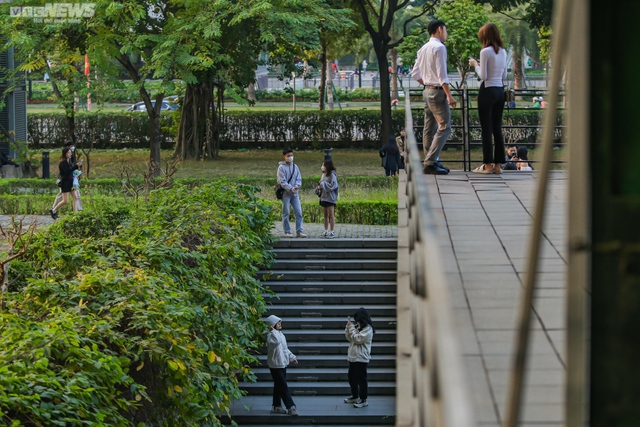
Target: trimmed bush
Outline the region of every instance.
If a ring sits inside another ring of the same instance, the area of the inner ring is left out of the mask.
[[[0,419],[3,425],[79,426],[84,425],[135,426],[222,426],[217,418],[228,411],[231,400],[241,397],[238,382],[256,380],[249,367],[257,362],[254,354],[261,345],[265,325],[261,319],[265,306],[256,266],[269,266],[272,222],[268,207],[255,197],[250,187],[221,181],[191,189],[181,186],[152,192],[147,202],[125,209],[111,207],[66,217],[39,232],[25,257],[11,263],[12,280],[9,292],[5,294],[6,310],[0,311],[0,360]]]

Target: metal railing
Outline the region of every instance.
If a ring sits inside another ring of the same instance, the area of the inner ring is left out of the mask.
[[[477,118],[477,108],[476,104],[478,92],[478,88],[465,88],[461,89],[451,88],[451,92],[458,101],[458,107],[452,110],[452,133],[444,149],[453,148],[459,150],[459,156],[447,156],[446,163],[460,164],[462,170],[469,171],[473,169],[472,164],[482,164],[482,155],[481,128]],[[511,89],[516,107],[505,108],[503,115],[503,133],[506,144],[524,145],[531,148],[538,148],[539,144],[537,136],[542,127],[541,121],[544,109],[533,108],[533,97],[542,97],[548,99],[549,91],[545,89]],[[422,148],[423,117],[424,105],[422,98],[422,89],[413,88],[409,90],[407,99],[420,100],[412,109],[416,116],[411,124],[417,136],[418,147]],[[510,116],[521,111],[526,111],[539,114],[540,119],[536,125],[519,125],[509,124]],[[559,120],[554,127],[555,139],[554,147],[564,148],[563,135],[565,127]],[[564,105],[565,91],[557,92],[561,104]],[[555,164],[565,163],[564,159],[550,161]],[[529,161],[534,164],[540,162],[535,160]]]
[[[438,221],[430,205],[426,179],[422,172],[420,153],[412,126],[413,120],[409,96],[405,105],[407,142],[406,174],[401,174],[399,191],[398,260],[398,304],[396,426],[439,427],[471,427],[476,425],[462,358],[462,352],[458,343],[446,276],[441,258],[436,227]]]

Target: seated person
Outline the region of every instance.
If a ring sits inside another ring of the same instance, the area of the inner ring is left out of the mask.
[[[538,97],[534,97],[533,100],[533,104],[532,108],[540,108],[540,101]]]
[[[514,144],[507,144],[507,152],[505,158],[505,163],[501,165],[503,170],[517,170],[516,160],[518,160],[517,153],[517,146]]]
[[[531,164],[528,160],[528,152],[526,146],[522,146],[518,148],[517,153],[517,160],[519,160],[517,163],[517,169],[521,171],[529,171],[533,170],[533,168]]]

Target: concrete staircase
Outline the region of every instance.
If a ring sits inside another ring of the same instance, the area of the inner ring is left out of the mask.
[[[356,426],[393,425],[395,421],[396,284],[397,239],[351,239],[285,239],[278,242],[274,248],[277,258],[270,271],[260,271],[260,277],[269,277],[262,284],[276,295],[264,294],[270,305],[266,315],[275,314],[283,319],[283,327],[290,349],[298,358],[299,363],[287,369],[288,383],[300,415],[296,417],[270,414],[273,385],[266,361],[266,348],[260,358],[261,365],[254,370],[258,378],[258,383],[242,383],[241,387],[248,392],[247,396],[235,404],[232,412],[234,421],[244,427],[271,425],[297,425]],[[361,306],[369,311],[377,331],[374,337],[371,362],[368,369],[369,389],[369,407],[357,409],[341,400],[350,394],[347,378],[348,364],[346,359],[348,344],[344,332],[347,316],[352,314]]]

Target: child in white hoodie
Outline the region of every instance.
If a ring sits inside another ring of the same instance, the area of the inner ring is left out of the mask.
[[[372,339],[375,332],[371,319],[367,311],[361,307],[354,315],[354,323],[349,317],[345,329],[345,336],[349,342],[348,357],[349,365],[348,378],[351,391],[351,396],[344,399],[344,403],[353,403],[354,407],[361,408],[368,406],[368,392],[367,369],[370,359]]]
[[[267,336],[267,340],[268,356],[267,361],[274,383],[272,412],[280,414],[288,414],[294,417],[298,415],[297,409],[290,393],[286,379],[286,368],[290,363],[297,364],[296,356],[289,350],[285,336],[282,332],[282,319],[274,315],[270,315],[265,321],[269,326],[269,332]],[[284,402],[286,409],[280,405]]]

